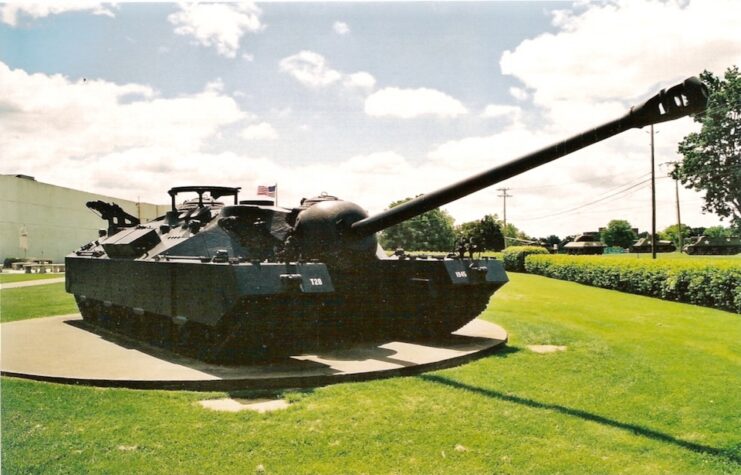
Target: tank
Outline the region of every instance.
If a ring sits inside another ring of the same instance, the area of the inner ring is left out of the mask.
[[[652,253],[652,243],[650,238],[647,237],[638,239],[630,248],[630,253]],[[668,253],[676,251],[676,247],[671,240],[656,240],[656,253]]]
[[[603,254],[605,249],[607,246],[600,241],[599,233],[587,232],[578,235],[572,240],[563,246],[564,251],[568,254],[575,255],[598,255]]]
[[[715,237],[701,236],[696,238],[690,243],[684,246],[683,251],[690,255],[733,255],[741,253],[741,238],[737,237]]]
[[[223,362],[269,358],[325,346],[389,339],[418,340],[446,335],[476,318],[486,307],[492,295],[509,280],[500,261],[452,253],[445,257],[414,256],[398,251],[389,257],[377,243],[377,232],[624,131],[703,111],[707,100],[706,88],[694,77],[660,93],[615,120],[372,216],[360,206],[325,193],[290,208],[239,201],[237,187],[189,186],[170,188],[171,208],[165,215],[145,224],[133,220],[114,204],[92,205],[109,224],[96,239],[66,257],[66,290],[74,296],[86,323],[207,361]]]

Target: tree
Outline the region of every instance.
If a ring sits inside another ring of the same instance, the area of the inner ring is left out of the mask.
[[[606,228],[601,231],[601,240],[608,246],[616,246],[626,248],[630,247],[636,239],[637,235],[633,230],[629,222],[625,220],[611,220]]]
[[[555,244],[555,245],[559,245],[561,241],[561,239],[556,235],[549,235],[549,236],[541,240],[550,248]]]
[[[703,235],[713,238],[718,238],[733,237],[733,230],[730,228],[726,228],[722,226],[713,226],[705,229]]]
[[[723,218],[729,218],[736,231],[741,231],[741,75],[737,66],[733,66],[726,71],[724,81],[707,70],[699,76],[708,87],[710,94],[708,109],[704,114],[696,116],[694,120],[702,124],[701,132],[688,134],[679,144],[678,149],[683,158],[672,173],[673,178],[680,180],[685,186],[705,193],[703,210],[712,212]]]
[[[676,224],[669,226],[659,233],[659,238],[662,239],[672,241],[677,249],[681,248],[680,247],[680,232],[678,227]],[[681,230],[682,242],[686,244],[688,242],[688,238],[693,235],[692,229],[689,225],[681,224]]]
[[[515,225],[511,223],[507,223],[506,227],[503,227],[503,232],[505,239],[506,245],[520,245],[529,241],[533,241],[535,240],[524,232],[518,229]]]
[[[449,251],[453,250],[455,239],[455,234],[453,225],[454,220],[448,213],[438,208],[391,227],[383,231],[380,236],[380,242],[383,247],[390,249],[402,248],[406,250]],[[390,203],[390,209],[411,200],[412,197]]]
[[[504,248],[504,237],[501,229],[501,225],[498,221],[496,215],[485,215],[481,220],[464,223],[457,228],[456,233],[459,239],[465,239],[472,240],[482,251],[486,250],[499,251]]]

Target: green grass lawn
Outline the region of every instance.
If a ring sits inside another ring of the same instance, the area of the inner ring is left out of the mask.
[[[0,273],[0,283],[11,283],[34,280],[38,280],[58,278],[63,278],[65,274],[61,273],[30,274],[23,273],[19,274]]]
[[[511,334],[507,351],[459,367],[418,376],[281,393],[294,402],[287,410],[264,414],[211,412],[195,404],[200,399],[225,397],[219,393],[142,391],[65,386],[6,378],[2,379],[2,465],[5,473],[51,472],[162,473],[252,473],[261,468],[267,473],[673,473],[741,473],[741,325],[736,314],[611,291],[526,274],[510,274],[511,281],[496,295],[483,317],[504,326]],[[529,344],[566,344],[566,352],[539,355],[526,349]]]
[[[64,283],[51,284],[0,290],[0,322],[4,323],[29,318],[76,313],[78,310],[73,297],[64,290]]]

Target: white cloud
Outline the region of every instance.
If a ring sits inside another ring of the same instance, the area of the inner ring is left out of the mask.
[[[74,82],[61,75],[29,74],[22,70],[12,70],[6,65],[0,62],[0,107],[4,112],[0,116],[0,147],[3,151],[3,169],[12,172],[10,168],[19,166],[43,168],[55,164],[64,157],[84,161],[101,155],[131,148],[163,147],[174,160],[180,152],[200,149],[220,128],[244,119],[246,115],[232,98],[223,95],[221,81],[210,82],[201,93],[173,98],[162,98],[150,87],[138,84],[117,84],[101,80],[83,80]]]
[[[514,121],[519,120],[522,112],[520,108],[516,106],[495,104],[491,104],[486,106],[481,115],[482,118],[505,118]]]
[[[510,95],[516,99],[520,101],[523,101],[529,98],[529,95],[524,89],[516,87],[510,87],[509,90]]]
[[[555,33],[547,33],[524,41],[513,50],[503,53],[500,63],[503,73],[513,75],[534,92],[534,99],[537,104],[546,105],[555,100],[632,100],[660,84],[698,74],[704,69],[721,72],[728,66],[741,63],[741,36],[738,29],[741,24],[741,8],[736,0],[678,2],[674,1],[642,1],[619,0],[612,2],[584,4],[571,11],[559,11],[554,16],[554,24],[559,30]]]
[[[261,122],[261,123],[248,126],[241,131],[240,136],[248,140],[274,140],[278,138],[278,133],[269,123]]]
[[[345,76],[343,83],[346,87],[356,87],[366,89],[371,89],[375,86],[376,82],[375,78],[370,74],[366,72],[360,72],[350,74]]]
[[[348,173],[356,173],[362,175],[368,174],[375,175],[391,175],[396,176],[405,169],[410,167],[408,163],[404,157],[398,153],[393,151],[388,151],[384,152],[378,152],[365,155],[360,155],[352,157],[340,166]]]
[[[466,114],[467,110],[459,101],[448,95],[437,90],[425,88],[411,89],[402,89],[394,87],[387,87],[376,92],[365,99],[365,112],[369,115],[378,117],[387,116],[407,119],[426,115],[430,115],[443,118],[450,118]]]
[[[323,87],[339,81],[343,75],[339,72],[328,67],[326,60],[321,54],[305,50],[293,55],[285,58],[280,61],[280,70],[289,74],[302,84],[309,87]]]
[[[17,26],[20,16],[27,16],[35,19],[68,12],[90,11],[93,15],[103,15],[111,17],[115,16],[112,9],[99,2],[79,1],[66,1],[58,3],[10,3],[0,6],[0,20],[5,23],[11,26]]]
[[[340,21],[336,21],[333,25],[333,29],[335,33],[342,36],[345,35],[349,34],[351,31],[347,23]]]
[[[243,59],[248,62],[253,62],[254,60],[254,54],[248,53],[244,53],[241,55],[242,59]]]
[[[322,88],[340,82],[346,87],[354,88],[373,89],[376,79],[369,73],[362,71],[349,74],[345,74],[330,67],[325,57],[318,53],[311,51],[306,50],[282,59],[279,64],[282,71],[290,75],[304,86],[312,88]]]
[[[433,161],[458,169],[465,170],[481,171],[545,145],[557,139],[554,135],[545,133],[534,133],[522,125],[518,124],[507,127],[501,132],[486,136],[476,136],[450,141],[437,145],[430,151],[429,156]]]
[[[215,47],[220,55],[231,58],[235,58],[242,36],[246,33],[254,33],[262,30],[265,26],[260,22],[261,10],[253,3],[225,4],[211,4],[185,3],[180,5],[181,11],[169,15],[168,20],[176,26],[175,33],[182,35],[194,37],[197,43],[209,47]]]

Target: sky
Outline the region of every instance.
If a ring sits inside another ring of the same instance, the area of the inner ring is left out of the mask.
[[[278,185],[280,206],[296,206],[301,198],[326,192],[357,203],[373,214],[386,208],[393,201],[429,192],[618,117],[659,90],[707,69],[721,75],[730,65],[741,65],[741,3],[736,0],[668,1],[617,1],[592,2],[170,3],[111,3],[72,2],[0,4],[0,173],[32,175],[39,181],[134,200],[167,204],[169,187],[188,185],[242,186],[242,198],[253,198],[258,185]],[[507,220],[531,236],[569,235],[598,229],[613,219],[625,219],[642,230],[650,229],[650,134],[635,129],[444,206],[458,224],[504,211],[499,188],[508,187]],[[666,176],[680,140],[700,125],[687,118],[656,126],[657,226],[660,230],[676,222],[675,183]],[[723,224],[716,215],[702,213],[702,194],[681,188],[680,195],[682,222],[696,227]]]

